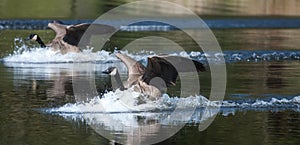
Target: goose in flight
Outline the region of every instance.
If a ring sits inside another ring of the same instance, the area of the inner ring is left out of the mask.
[[[70,52],[79,52],[81,51],[78,45],[81,38],[85,32],[91,24],[84,23],[80,24],[72,25],[65,25],[61,24],[56,21],[55,21],[51,23],[48,23],[48,27],[52,29],[56,34],[55,38],[49,43],[45,44],[39,36],[40,35],[34,34],[30,34],[29,37],[30,40],[35,41],[39,43],[41,47],[49,47],[54,51],[61,50],[59,51],[63,54]],[[101,34],[110,33],[116,30],[115,29],[115,28],[111,26],[100,24],[93,24],[93,30],[92,32],[96,34]],[[88,45],[88,42],[84,42],[80,44],[83,44]]]
[[[128,79],[124,82],[122,82],[120,76],[116,67],[110,67],[102,73],[108,74],[113,77],[116,84],[117,89],[124,90],[133,86],[134,91],[147,95],[151,100],[156,100],[161,96],[164,91],[165,87],[172,86],[170,85],[175,85],[179,72],[205,71],[205,68],[203,64],[197,61],[182,57],[176,56],[162,55],[158,56],[148,57],[148,62],[146,67],[139,62],[128,56],[120,53],[114,54],[125,64],[128,70]]]

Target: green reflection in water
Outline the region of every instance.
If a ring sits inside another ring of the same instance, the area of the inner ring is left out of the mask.
[[[57,0],[21,0],[23,1],[15,0],[0,0],[0,19],[95,19],[104,13],[118,6],[135,1],[136,0],[116,0],[112,1],[96,0]],[[220,1],[204,0],[167,0],[179,4],[204,17],[230,17],[228,18],[239,16],[263,16],[272,17],[277,16],[299,17],[300,11],[300,1],[296,0],[277,1],[269,0],[234,0],[226,1],[218,0]],[[180,15],[180,11],[173,9],[167,9],[163,7],[153,7],[155,8],[148,7],[146,8],[155,9],[159,13],[172,13],[170,14]]]
[[[26,0],[22,1],[16,0],[0,0],[0,18],[5,19],[92,19],[96,18],[103,13],[109,10],[118,5],[120,5],[118,1],[110,2],[105,2],[97,0],[88,0],[90,1],[82,0],[50,0],[52,1],[44,0]]]

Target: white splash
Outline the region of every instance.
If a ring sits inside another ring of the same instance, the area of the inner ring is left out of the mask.
[[[92,113],[90,112],[99,113],[130,112],[151,111],[158,110],[163,111],[177,108],[194,107],[200,106],[209,102],[205,97],[201,96],[191,96],[186,98],[170,97],[165,93],[160,99],[153,101],[149,100],[144,96],[130,89],[127,90],[123,91],[118,90],[114,91],[110,91],[106,93],[101,96],[97,96],[89,101],[84,103],[67,104],[61,107],[57,108],[52,108],[51,110],[47,110],[51,113],[55,112],[72,113]]]
[[[106,93],[101,97],[97,96],[88,102],[82,103],[67,104],[61,107],[49,109],[47,112],[52,113],[107,113],[111,113],[118,112],[116,113],[127,112],[137,112],[144,111],[142,112],[153,111],[165,111],[172,110],[176,108],[192,108],[190,107],[199,108],[220,108],[218,107],[227,108],[243,109],[276,108],[286,108],[288,109],[292,107],[294,109],[299,110],[300,106],[300,96],[293,97],[292,99],[287,99],[285,98],[281,99],[273,98],[269,101],[265,100],[258,100],[250,102],[240,102],[240,103],[232,101],[211,101],[203,96],[199,95],[187,97],[185,98],[171,97],[165,94],[159,99],[155,101],[153,101],[143,98],[144,96],[138,93],[133,91],[132,88],[124,91],[116,90],[115,92],[111,91]],[[222,112],[226,115],[226,110]]]
[[[281,98],[283,99],[273,98],[269,99],[271,100],[257,100],[249,102],[241,102],[227,101],[223,101],[222,106],[223,107],[230,107],[247,108],[276,108],[292,107],[296,109],[299,109],[300,107],[300,96],[296,96],[291,99]]]
[[[81,53],[77,53],[69,52],[71,53],[62,54],[58,51],[53,51],[49,48],[33,48],[29,49],[25,49],[24,51],[15,51],[10,55],[4,58],[3,59],[4,62],[11,63],[62,63],[83,62],[104,62],[119,61],[114,55],[107,51],[101,50],[102,51],[93,52],[92,49],[84,49]]]
[[[196,109],[197,106],[202,106],[211,105],[214,103],[208,103],[208,99],[200,95],[187,97],[185,98],[171,97],[165,94],[159,99],[155,101],[151,101],[144,96],[139,93],[135,92],[131,89],[127,89],[129,90],[121,91],[119,90],[107,92],[101,96],[97,96],[89,101],[82,103],[70,103],[63,106],[62,107],[46,109],[45,112],[57,114],[67,119],[76,120],[84,120],[87,124],[91,124],[94,126],[97,124],[101,126],[104,125],[107,131],[108,130],[129,132],[125,127],[125,131],[123,126],[139,127],[141,122],[136,118],[141,115],[143,119],[147,122],[147,120],[155,120],[161,124],[168,125],[172,124],[174,125],[178,125],[178,122],[187,122],[190,118],[194,111],[189,109],[192,108]],[[214,110],[210,112],[212,110],[204,110],[206,111],[199,112],[196,118],[199,120],[205,120],[217,114],[219,110]],[[176,108],[180,110],[174,113],[173,111]],[[203,115],[203,117],[199,116]],[[189,108],[186,110],[184,109]]]
[[[61,107],[46,109],[46,113],[52,113],[57,114],[69,120],[70,119],[74,121],[82,121],[91,126],[94,130],[100,134],[104,132],[109,132],[110,134],[123,135],[127,135],[135,131],[144,130],[147,125],[152,126],[144,131],[150,134],[159,132],[161,130],[180,126],[186,123],[196,123],[200,125],[205,125],[213,117],[220,113],[224,116],[233,115],[240,109],[244,109],[248,110],[260,108],[267,108],[271,110],[282,107],[288,107],[285,109],[291,109],[296,111],[300,111],[300,96],[297,96],[291,99],[278,99],[274,98],[268,101],[262,100],[257,100],[251,103],[243,102],[244,103],[239,103],[232,101],[211,101],[200,95],[192,96],[185,98],[171,97],[165,94],[157,101],[144,100],[144,103],[138,104],[142,96],[140,94],[136,93],[129,89],[130,90],[122,91],[118,90],[114,92],[107,92],[101,98],[98,96],[92,99],[88,102],[82,103],[67,104]],[[195,107],[195,110],[189,110],[189,109]],[[177,111],[173,110],[177,107]]]
[[[15,48],[14,52],[2,60],[6,63],[62,63],[85,62],[92,62],[103,63],[119,61],[114,55],[113,53],[103,50],[93,52],[93,49],[85,49],[80,53],[72,53],[62,54],[58,51],[53,51],[49,48],[29,48],[21,38],[15,38],[14,42]],[[210,61],[210,63],[218,63],[222,62],[224,57],[226,62],[230,62],[245,61],[250,62],[267,61],[290,60],[300,60],[300,51],[288,51],[284,50],[268,51],[255,51],[241,50],[239,51],[210,52],[193,51],[189,52],[184,51],[180,52],[170,52],[172,55],[190,58],[196,59],[203,62]],[[150,56],[157,55],[155,52],[142,50],[139,52],[135,52],[121,51],[139,61],[146,62],[146,58]]]
[[[47,64],[68,63],[72,63],[89,62],[104,63],[120,61],[114,54],[114,52],[104,51],[106,50],[93,51],[93,48],[90,48],[84,49],[79,53],[71,52],[64,54],[60,53],[60,51],[56,51],[50,50],[52,49],[48,47],[46,48],[36,47],[30,48],[22,38],[15,38],[14,41],[14,51],[10,54],[2,59],[5,63],[10,63],[43,64]],[[132,57],[137,60],[145,59],[148,55],[134,55],[127,52],[129,51],[122,51],[122,53],[124,53]],[[154,54],[153,52],[143,51],[139,53],[146,54]]]

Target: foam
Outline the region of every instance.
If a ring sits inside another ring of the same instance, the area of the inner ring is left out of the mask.
[[[82,103],[69,103],[61,107],[44,109],[44,112],[61,116],[69,120],[78,121],[83,121],[93,126],[97,125],[104,126],[106,130],[110,130],[128,132],[124,126],[139,127],[141,122],[136,118],[141,115],[144,120],[145,124],[147,124],[147,120],[154,120],[162,125],[179,125],[183,123],[202,123],[219,114],[224,116],[233,115],[238,111],[245,111],[249,110],[262,111],[277,111],[290,110],[300,112],[300,96],[296,96],[290,99],[282,98],[283,99],[273,98],[266,100],[247,100],[231,101],[227,100],[223,101],[211,101],[200,95],[191,96],[186,98],[171,97],[165,94],[158,100],[154,101],[147,100],[142,104],[137,103],[141,96],[141,95],[130,89],[129,90],[123,91],[118,90],[114,92],[112,91],[106,93],[102,96],[97,96],[89,101]],[[176,109],[181,108],[179,111],[173,111]],[[193,108],[196,110],[189,110]]]
[[[26,45],[24,40],[20,38],[15,38],[14,42],[15,44],[15,50],[8,56],[3,58],[3,61],[8,64],[15,63],[37,64],[38,63],[42,64],[57,63],[80,63],[91,62],[100,64],[108,63],[117,62],[119,61],[116,56],[112,53],[108,51],[103,50],[95,51],[91,48],[92,49],[85,49],[80,53],[72,53],[62,54],[58,51],[53,51],[49,48],[40,48],[38,47],[30,48]],[[300,51],[276,50],[243,50],[233,51],[227,50],[229,51],[217,52],[204,52],[198,51],[184,52],[186,51],[178,52],[170,52],[170,55],[172,55],[190,58],[205,62],[209,60],[211,64],[212,63],[217,63],[222,62],[224,57],[226,63],[241,62],[239,61],[250,62],[271,61],[294,60],[300,60]],[[150,56],[157,55],[155,52],[142,50],[140,52],[130,53],[127,51],[120,51],[123,53],[128,55],[136,60],[146,63],[146,58]],[[20,65],[15,64],[19,67]]]
[[[297,109],[299,110],[300,106],[300,96],[296,96],[291,99],[281,98],[283,99],[273,98],[269,100],[254,100],[242,101],[244,100],[236,101],[225,100],[215,101],[211,101],[205,97],[200,95],[192,96],[184,98],[175,97],[171,97],[165,94],[159,99],[155,101],[146,100],[145,103],[141,104],[138,103],[141,98],[141,94],[135,92],[131,89],[123,91],[117,90],[115,92],[111,91],[106,93],[101,96],[97,96],[88,102],[83,103],[67,104],[61,107],[48,110],[51,113],[59,112],[70,113],[91,113],[89,112],[98,113],[111,113],[118,112],[116,113],[127,112],[154,111],[165,111],[172,110],[176,108],[206,108],[217,108],[221,107],[224,108],[245,109],[274,108]]]

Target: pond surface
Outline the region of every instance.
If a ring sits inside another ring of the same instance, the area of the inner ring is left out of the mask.
[[[34,0],[30,0],[22,5],[15,5],[18,1],[4,1],[0,5],[2,19],[23,19],[20,23],[8,23],[9,28],[0,30],[0,126],[0,144],[34,144],[102,144],[114,144],[119,141],[130,143],[134,142],[138,139],[139,144],[153,141],[151,136],[158,138],[168,134],[163,129],[174,131],[178,126],[184,126],[176,133],[171,135],[165,140],[156,144],[189,144],[193,145],[208,144],[299,144],[300,132],[300,40],[300,30],[298,25],[299,2],[292,0],[288,2],[263,0],[237,1],[225,2],[200,0],[187,2],[175,1],[210,19],[208,25],[219,26],[212,30],[222,48],[226,66],[227,76],[227,86],[224,100],[220,102],[208,100],[211,89],[211,78],[209,69],[198,76],[201,83],[200,93],[186,98],[180,98],[180,87],[193,87],[193,80],[182,86],[179,80],[176,86],[168,88],[168,95],[166,94],[158,101],[135,107],[129,99],[125,106],[118,101],[122,96],[133,98],[138,96],[129,90],[124,93],[118,91],[112,92],[110,77],[100,72],[110,66],[117,66],[124,80],[127,75],[127,69],[113,54],[114,49],[121,49],[135,39],[147,36],[160,36],[172,40],[184,48],[186,52],[170,49],[168,44],[159,44],[169,49],[161,50],[144,51],[139,48],[132,48],[134,52],[123,51],[146,65],[146,58],[155,54],[166,53],[184,57],[188,56],[204,63],[208,69],[207,59],[211,59],[218,63],[218,53],[210,57],[202,52],[200,48],[181,31],[173,29],[161,30],[163,25],[157,24],[154,30],[148,31],[147,25],[138,24],[138,29],[128,31],[122,30],[114,34],[102,50],[94,50],[86,49],[82,53],[61,55],[24,40],[30,33],[38,33],[45,42],[49,42],[55,35],[53,30],[43,29],[48,20],[40,20],[32,25],[34,30],[14,29],[14,26],[27,26],[28,19],[91,19],[106,11],[125,2],[121,1],[108,2],[88,1],[63,1],[68,8],[63,8],[61,3],[56,9],[61,9],[60,14],[55,10],[43,11],[36,9],[28,9],[26,5],[39,4]],[[185,115],[191,113],[186,110],[181,110],[170,117],[178,101],[181,105],[195,109],[188,119]],[[89,96],[91,100],[83,103],[77,103],[81,98],[74,95],[84,88],[89,90],[84,97]],[[214,117],[213,123],[199,132],[199,126]],[[279,22],[284,19],[288,19],[292,25],[283,25]],[[43,7],[59,4],[55,1],[46,4],[40,3]],[[153,125],[151,130],[144,131],[144,125]],[[150,47],[153,42],[146,41],[141,44]],[[269,21],[271,16],[275,23],[258,23]],[[14,10],[15,6],[20,7],[18,13]],[[239,16],[233,20],[227,18],[232,16]],[[256,19],[251,16],[269,17]],[[250,26],[245,28],[245,19]],[[77,84],[84,84],[79,90]],[[65,20],[72,24],[73,20]],[[107,140],[106,136],[112,137]],[[99,10],[100,5],[103,9]],[[7,20],[12,22],[16,20]]]
[[[0,14],[0,18],[5,19],[95,19],[104,13],[120,5],[132,2],[135,2],[135,0],[117,0],[106,2],[105,1],[93,0],[88,1],[82,0],[67,0],[63,1],[57,0],[48,1],[28,0],[20,5],[18,0],[1,0],[0,7],[1,12]],[[232,18],[233,15],[238,17],[243,16],[257,17],[261,16],[264,17],[269,16],[273,17],[280,16],[295,17],[299,16],[300,9],[299,11],[298,7],[300,6],[300,2],[297,0],[279,1],[281,0],[232,0],[228,1],[210,0],[169,0],[169,1],[183,6],[191,10],[197,14],[203,17],[225,17]],[[175,9],[163,7],[146,7],[153,10],[153,8],[158,12],[166,12],[175,14],[180,15],[182,11]],[[124,13],[140,13],[129,10]]]
[[[299,140],[299,103],[300,67],[299,62],[300,54],[296,40],[300,31],[295,29],[217,29],[214,32],[224,50],[227,69],[227,84],[226,95],[219,113],[212,111],[211,114],[216,114],[216,118],[206,130],[199,132],[198,127],[203,111],[200,104],[192,120],[182,121],[189,124],[161,144],[250,144],[259,142],[263,144],[286,143],[296,144]],[[51,54],[50,50],[36,47],[32,43],[21,40],[33,31],[23,30],[6,30],[1,32],[1,38],[11,41],[2,41],[1,47],[7,51],[2,51],[1,74],[1,138],[1,144],[20,144],[24,143],[33,144],[109,144],[110,141],[98,134],[96,128],[90,126],[93,122],[84,121],[77,114],[61,113],[69,110],[76,111],[80,105],[76,105],[73,91],[72,80],[76,77],[86,77],[86,72],[74,72],[72,63],[64,63],[77,56],[73,55],[62,56],[55,54]],[[93,52],[87,50],[76,57],[86,61],[88,56],[93,57],[100,60],[93,66],[97,91],[109,95],[104,91],[110,88],[110,80],[108,76],[102,75],[101,71],[110,66],[119,66],[123,77],[126,77],[126,69],[109,51]],[[200,74],[201,86],[201,95],[209,96],[210,90],[209,71]],[[145,35],[146,32],[134,35],[129,32],[122,32],[113,37],[121,45],[140,35]],[[51,39],[53,33],[49,30],[37,30],[37,32],[46,39]],[[200,52],[189,50],[189,55],[199,60],[204,59]],[[180,43],[180,31],[171,31],[175,40]],[[134,57],[139,60],[145,60],[147,54],[135,54]],[[178,95],[180,88],[169,89],[169,94]],[[142,116],[146,113],[126,114],[130,117]],[[193,43],[185,44],[190,48],[194,48]],[[164,35],[165,32],[148,32]],[[112,125],[104,121],[104,125],[110,126]],[[94,107],[90,106],[89,111],[93,111]],[[203,102],[199,98],[193,101]],[[71,102],[70,106],[63,106]],[[27,51],[21,49],[32,49]],[[23,63],[27,61],[34,63]],[[116,116],[125,115],[121,113]],[[96,116],[91,118],[100,118]]]

